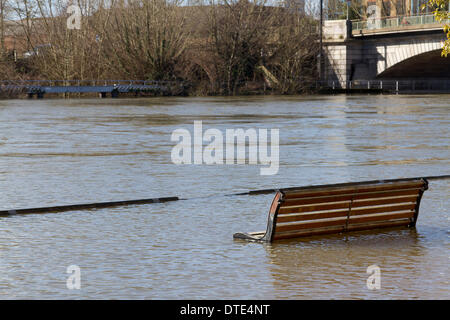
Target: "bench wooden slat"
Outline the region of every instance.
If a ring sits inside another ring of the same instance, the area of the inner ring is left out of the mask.
[[[391,228],[392,227],[409,226],[410,224],[410,219],[401,219],[403,220],[389,221],[385,221],[368,223],[354,224],[350,225],[347,227],[347,231],[361,231],[371,229]]]
[[[350,201],[352,200],[353,195],[354,194],[350,193],[348,194],[329,196],[318,196],[311,197],[297,198],[285,199],[284,201],[284,205],[287,206],[296,206],[300,205],[317,204],[327,203],[331,202]]]
[[[358,186],[341,188],[337,187],[324,188],[325,190],[297,191],[291,191],[286,193],[285,198],[288,199],[308,197],[324,196],[331,195],[340,195],[352,193],[357,194],[368,192],[385,191],[400,189],[410,189],[419,188],[424,184],[420,182],[409,182],[390,183],[377,185],[367,186]]]
[[[349,218],[349,220],[348,225],[353,224],[369,222],[378,221],[383,221],[399,219],[408,219],[413,217],[415,212],[411,211],[407,211],[407,212],[394,213],[390,214],[379,214],[360,217],[354,216]]]
[[[409,210],[413,210],[416,206],[415,202],[412,204],[406,204],[387,206],[369,207],[354,209],[352,208],[350,215],[352,216],[359,215],[373,214],[387,212],[402,211]]]
[[[399,226],[414,226],[417,220],[421,197],[423,193],[429,187],[426,179],[407,179],[400,181],[385,181],[325,186],[317,186],[298,188],[283,189],[277,192],[270,209],[267,229],[265,233],[261,232],[249,234],[235,234],[235,238],[260,241],[265,241],[319,234],[336,233],[360,230]]]
[[[414,209],[416,205],[417,196],[400,199],[395,198],[391,199],[383,199],[374,201],[357,203],[351,202],[333,204],[316,206],[294,207],[284,207],[279,210],[278,218],[291,216],[310,215],[311,217],[318,218],[322,215],[326,218],[328,213],[332,214],[328,217],[336,217],[347,213],[351,207],[352,214],[359,214],[376,213],[380,211],[392,211],[408,209]],[[314,212],[317,214],[313,216]],[[343,210],[337,210],[339,209],[345,209]]]
[[[326,204],[316,205],[303,206],[287,207],[283,207],[279,209],[279,214],[305,213],[309,212],[324,211],[336,209],[343,209],[353,207],[361,208],[360,207],[376,206],[376,201],[374,205],[370,205],[370,202],[362,203],[358,203],[354,206],[355,203],[350,201],[346,202],[343,202]],[[379,200],[380,205],[386,205],[395,203],[397,202],[392,202],[388,200]],[[402,206],[406,206],[414,208],[415,206],[415,202],[408,201],[408,204]],[[362,211],[365,209],[358,209],[354,211]],[[386,206],[381,208],[387,208]],[[402,205],[397,205],[400,207]],[[417,199],[417,195],[415,198]]]
[[[412,189],[407,189],[395,191],[373,192],[356,195],[352,193],[341,195],[332,196],[312,197],[301,198],[287,199],[284,200],[284,206],[295,206],[313,204],[319,204],[332,202],[349,201],[358,201],[374,199],[383,198],[405,197],[409,196],[412,197],[416,197],[420,189],[418,188],[414,188]]]
[[[332,202],[347,201],[365,200],[381,198],[389,197],[412,196],[417,196],[421,188],[407,188],[407,189],[380,191],[371,192],[356,194],[352,193],[348,193],[340,195],[330,196],[311,197],[301,198],[293,198],[284,200],[285,206],[293,206],[311,204],[316,204]]]
[[[353,200],[359,200],[372,199],[385,197],[392,196],[392,197],[397,196],[416,195],[422,190],[419,188],[407,188],[409,189],[391,190],[387,191],[375,192],[356,194],[353,196]]]
[[[396,221],[383,222],[367,224],[362,224],[350,225],[346,230],[345,227],[320,228],[312,230],[305,230],[290,232],[276,233],[273,240],[278,240],[312,236],[321,235],[341,233],[346,231],[360,231],[369,229],[379,229],[390,228],[394,227],[407,226],[410,222],[409,218],[404,220]]]
[[[281,214],[277,216],[277,223],[300,221],[310,220],[321,219],[329,218],[346,217],[348,214],[348,210],[340,210],[338,211],[333,211],[317,213],[312,213],[290,214],[285,214],[281,215]]]
[[[283,206],[290,207],[300,206],[304,205],[313,204],[319,204],[332,202],[349,201],[353,201],[353,203],[359,203],[365,201],[377,201],[377,199],[385,199],[383,198],[396,199],[401,200],[405,198],[417,198],[417,195],[420,189],[408,189],[397,191],[386,191],[381,193],[377,192],[373,193],[366,193],[358,195],[349,194],[336,196],[318,197],[307,198],[301,199],[302,198],[288,199],[284,200]]]
[[[351,201],[347,201],[345,202],[339,202],[326,204],[314,205],[287,207],[281,207],[279,210],[279,214],[294,213],[301,213],[318,211],[322,211],[336,209],[340,209],[349,208],[350,202]]]
[[[415,203],[417,200],[417,194],[416,194],[412,196],[405,196],[395,197],[385,198],[365,200],[357,200],[352,202],[352,208],[364,207],[371,206],[388,204],[401,203]]]
[[[420,192],[421,188],[408,188],[406,189],[393,190],[385,191],[372,192],[366,193],[356,194],[353,196],[353,200],[359,200],[370,199],[386,197],[391,196],[399,196],[412,195],[416,195]]]
[[[320,228],[312,230],[299,230],[291,232],[279,232],[275,234],[273,240],[277,240],[293,238],[312,236],[317,235],[321,235],[339,233],[344,231],[344,226],[340,226],[338,227]]]
[[[325,227],[332,226],[344,226],[346,223],[347,219],[345,218],[338,218],[336,219],[322,219],[318,221],[310,222],[311,221],[306,222],[296,223],[277,224],[276,228],[276,232],[293,231],[293,230],[308,229]]]
[[[281,223],[290,222],[311,220],[342,217],[346,217],[350,210],[337,210],[335,211],[331,211],[314,213],[308,212],[309,213],[279,214],[277,217],[277,223]],[[413,210],[416,204],[414,203],[407,203],[409,204],[387,207],[373,207],[358,209],[351,209],[351,216],[361,215],[368,214],[373,214],[385,212],[389,212],[405,210]]]

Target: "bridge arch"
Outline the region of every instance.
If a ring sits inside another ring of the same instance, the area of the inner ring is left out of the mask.
[[[405,44],[386,46],[384,50],[385,53],[384,58],[378,61],[377,72],[376,78],[381,79],[385,79],[426,78],[450,78],[450,57],[446,58],[441,56],[442,45],[442,41],[435,40],[426,42],[414,42]]]
[[[354,35],[346,38],[346,33],[338,32],[337,36],[324,38],[324,55],[322,80],[333,81],[333,84],[345,89],[350,81],[385,79],[399,80],[404,79],[450,79],[450,58],[441,57],[441,50],[446,37],[441,26],[437,25],[430,26],[426,25],[412,29],[397,31],[381,32],[372,34]],[[330,21],[336,24],[341,24],[341,29],[349,31],[344,27],[345,20],[340,21]],[[333,31],[340,28],[328,28]]]
[[[377,76],[378,79],[427,79],[450,78],[450,57],[446,58],[441,56],[441,49],[431,51],[412,56],[397,63],[388,68],[378,75]]]

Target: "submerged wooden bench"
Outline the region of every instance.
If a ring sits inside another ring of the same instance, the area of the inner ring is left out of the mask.
[[[275,240],[323,234],[339,233],[388,227],[414,227],[418,218],[420,202],[423,192],[428,189],[428,181],[423,178],[418,179],[409,179],[374,181],[283,189],[277,191],[269,211],[267,230],[262,232],[244,233],[237,233],[232,236],[236,239],[271,242]]]

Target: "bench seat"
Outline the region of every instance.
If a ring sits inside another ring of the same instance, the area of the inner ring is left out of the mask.
[[[237,233],[232,237],[239,239],[270,242],[281,239],[293,238],[324,234],[339,233],[390,227],[414,227],[418,218],[420,202],[423,192],[428,189],[428,181],[423,178],[418,179],[405,179],[373,181],[282,189],[276,192],[269,211],[268,222],[266,231],[247,233]]]

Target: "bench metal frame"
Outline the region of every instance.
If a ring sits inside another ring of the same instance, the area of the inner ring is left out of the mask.
[[[412,178],[408,179],[381,180],[302,187],[281,189],[277,191],[270,207],[266,232],[237,233],[232,236],[236,239],[254,241],[271,242],[275,240],[286,238],[294,238],[322,234],[342,233],[361,230],[376,229],[390,227],[415,227],[419,213],[420,202],[424,191],[428,189],[428,181],[424,178]]]

